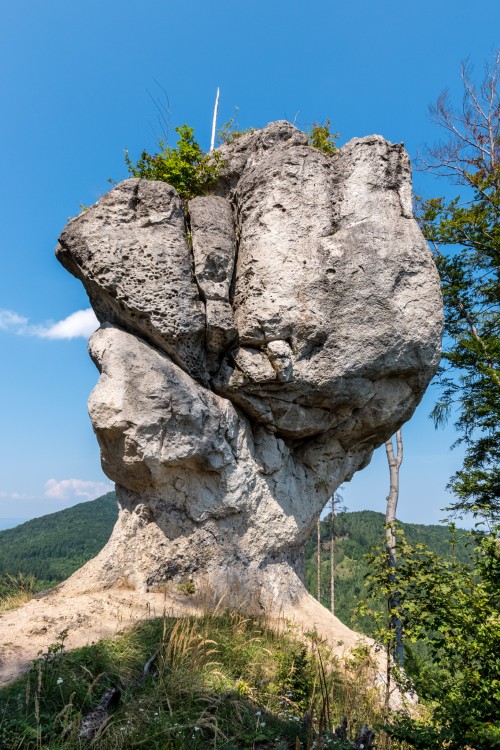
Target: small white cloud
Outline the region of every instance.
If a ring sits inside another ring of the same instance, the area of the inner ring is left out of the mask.
[[[16,492],[8,492],[0,491],[0,499],[19,500],[31,500],[35,498],[30,495],[22,493]]]
[[[46,483],[44,493],[46,497],[59,500],[71,500],[76,498],[80,498],[90,500],[113,490],[113,485],[103,482],[98,482],[75,479],[66,479],[58,481],[54,479],[49,479]]]
[[[14,330],[15,333],[19,332],[19,329],[26,327],[28,323],[28,319],[10,310],[4,309],[0,309],[0,330]]]
[[[88,338],[99,326],[99,322],[92,308],[76,311],[63,320],[46,327],[41,327],[39,332],[36,335],[43,338],[56,339],[71,339],[79,337]]]
[[[41,325],[30,324],[27,318],[7,309],[0,309],[0,330],[8,331],[17,335],[32,336],[49,339],[67,340],[82,337],[86,339],[99,327],[99,322],[92,308],[74,312],[64,319],[55,323],[51,322]]]

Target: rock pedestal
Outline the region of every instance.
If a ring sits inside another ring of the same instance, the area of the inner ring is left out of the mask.
[[[127,179],[65,227],[57,251],[58,259],[84,284],[102,327],[92,337],[89,351],[101,374],[89,401],[90,416],[101,450],[103,470],[116,484],[121,514],[108,545],[84,570],[97,589],[121,583],[148,590],[191,582],[221,594],[233,594],[253,606],[289,605],[303,596],[303,548],[323,507],[336,488],[369,462],[373,451],[411,417],[437,367],[440,354],[442,308],[438,276],[429,250],[412,215],[410,162],[403,148],[376,136],[352,140],[332,157],[308,146],[306,136],[287,122],[277,122],[221,147],[224,168],[212,195],[195,198],[184,207],[174,188],[164,183]]]

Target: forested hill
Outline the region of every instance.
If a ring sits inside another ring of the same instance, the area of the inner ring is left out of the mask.
[[[112,492],[93,501],[79,504],[67,509],[29,521],[15,528],[0,531],[0,575],[32,574],[40,581],[50,585],[63,580],[100,551],[108,539],[117,517],[116,495]],[[384,542],[384,514],[369,511],[340,513],[335,520],[336,542],[335,565],[336,614],[347,624],[360,626],[352,619],[352,610],[362,594],[364,578],[368,564],[364,557],[372,547]],[[435,525],[401,524],[409,542],[423,542],[435,552],[445,557],[451,554],[448,529]],[[326,607],[330,606],[330,573],[329,550],[330,523],[328,518],[321,523],[322,554],[321,601]],[[313,595],[317,595],[316,531],[306,547],[306,573],[308,589]],[[467,551],[462,534],[458,532],[455,552],[460,560],[467,561]]]
[[[37,579],[47,582],[58,582],[65,579],[100,551],[107,541],[118,515],[115,493],[111,492],[93,501],[81,503],[67,509],[31,520],[11,529],[0,531],[0,576],[7,574],[16,575],[21,572],[25,575],[33,574]]]
[[[385,518],[383,514],[372,511],[339,513],[335,518],[335,614],[344,622],[352,627],[364,629],[364,625],[353,618],[352,611],[364,594],[364,579],[368,569],[368,562],[366,556],[372,549],[384,543],[385,535]],[[453,546],[450,532],[446,526],[400,523],[400,527],[411,544],[424,544],[437,554],[446,558],[455,555],[460,562],[469,562],[471,553],[466,543],[466,533],[460,530],[456,532]],[[331,532],[330,515],[321,524],[321,603],[330,608],[330,536]],[[315,532],[306,546],[306,573],[307,589],[317,597],[317,536]]]

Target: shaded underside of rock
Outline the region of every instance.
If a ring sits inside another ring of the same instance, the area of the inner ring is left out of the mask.
[[[410,163],[404,149],[377,136],[352,140],[332,157],[308,146],[306,136],[288,123],[277,122],[220,148],[224,166],[214,193],[182,203],[172,186],[136,179],[124,181],[82,215],[71,221],[61,236],[57,254],[62,263],[83,282],[102,325],[91,341],[91,353],[102,375],[88,403],[106,474],[116,482],[122,511],[112,539],[95,563],[102,580],[112,582],[120,567],[128,570],[138,585],[149,586],[187,576],[208,575],[219,588],[229,571],[267,590],[299,589],[302,547],[330,493],[370,460],[372,451],[409,419],[436,369],[440,354],[442,307],[437,273],[429,250],[412,215]]]
[[[254,425],[227,400],[218,396],[194,381],[164,354],[137,337],[108,324],[91,338],[91,353],[101,372],[101,377],[89,400],[89,411],[100,445],[105,473],[115,482],[122,507],[134,529],[124,548],[128,574],[141,567],[140,561],[157,553],[157,544],[145,544],[137,529],[161,531],[168,553],[163,570],[182,570],[181,561],[190,559],[190,572],[198,571],[243,570],[271,559],[276,562],[299,556],[298,546],[309,536],[311,519],[324,502],[325,487],[349,477],[367,460],[367,451],[345,451],[337,439],[330,437],[327,449],[313,440],[308,442],[309,455],[304,454],[303,446],[293,447],[258,424]],[[149,575],[148,586],[162,580]]]

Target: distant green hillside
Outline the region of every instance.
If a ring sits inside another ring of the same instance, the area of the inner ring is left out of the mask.
[[[88,560],[97,554],[108,540],[117,517],[116,495],[112,492],[93,501],[79,504],[62,511],[31,520],[13,529],[0,531],[0,575],[33,574],[38,580],[48,583],[56,583],[65,579]],[[367,563],[363,556],[373,547],[383,542],[385,521],[383,514],[370,511],[340,513],[336,518],[335,590],[336,602],[335,612],[346,624],[363,628],[363,623],[356,623],[352,617],[352,609],[363,594]],[[439,554],[445,556],[450,555],[449,532],[445,527],[410,524],[400,524],[411,543],[422,542]],[[330,575],[329,544],[330,526],[328,517],[321,523],[322,553],[322,582],[321,601],[325,606],[330,607]],[[309,591],[316,596],[316,532],[306,546],[306,582]],[[468,554],[463,534],[458,532],[455,553],[461,561],[468,561]]]
[[[11,529],[0,531],[0,576],[6,574],[16,575],[21,572],[25,575],[33,574],[37,579],[48,582],[58,582],[65,579],[100,551],[107,541],[118,515],[115,493],[111,492],[95,500],[79,504],[67,509],[31,520]]]
[[[335,518],[335,614],[344,622],[352,627],[364,629],[366,624],[355,621],[351,612],[365,592],[364,578],[368,570],[368,563],[365,556],[372,548],[383,544],[385,536],[385,518],[383,514],[372,511],[339,513]],[[441,556],[448,557],[454,553],[461,562],[470,562],[470,552],[466,542],[466,533],[459,530],[456,534],[456,543],[454,551],[450,543],[450,533],[447,527],[436,525],[430,525],[399,523],[407,539],[411,544],[422,543]],[[321,524],[321,603],[330,608],[330,515]],[[306,585],[311,594],[317,597],[317,545],[315,532],[306,546]]]

